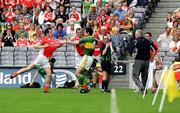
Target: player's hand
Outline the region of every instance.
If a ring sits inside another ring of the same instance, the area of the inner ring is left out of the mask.
[[[109,47],[110,45],[110,43],[108,43],[107,42],[106,47]]]
[[[49,44],[45,43],[47,44],[44,44],[44,48],[49,47]]]

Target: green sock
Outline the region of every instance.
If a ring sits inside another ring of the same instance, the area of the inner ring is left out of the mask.
[[[86,76],[80,75],[78,78],[79,84],[82,85],[83,85],[86,78],[84,77]]]

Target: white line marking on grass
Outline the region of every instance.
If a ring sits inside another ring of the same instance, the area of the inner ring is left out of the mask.
[[[117,105],[116,94],[116,93],[115,89],[112,89],[111,92],[111,113],[119,113]]]

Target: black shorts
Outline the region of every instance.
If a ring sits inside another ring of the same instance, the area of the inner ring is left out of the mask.
[[[109,74],[111,74],[111,62],[109,61],[101,61],[102,72],[103,71],[105,71]]]

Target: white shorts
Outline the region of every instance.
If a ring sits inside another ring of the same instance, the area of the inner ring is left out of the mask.
[[[46,56],[42,55],[38,55],[37,57],[33,62],[35,65],[39,65],[43,68],[51,67],[49,63],[49,60]]]
[[[81,63],[81,67],[87,70],[89,70],[93,62],[94,58],[91,56],[84,55],[83,58],[83,59]]]
[[[75,67],[76,69],[80,66],[83,59],[83,56],[77,55],[75,55]]]

